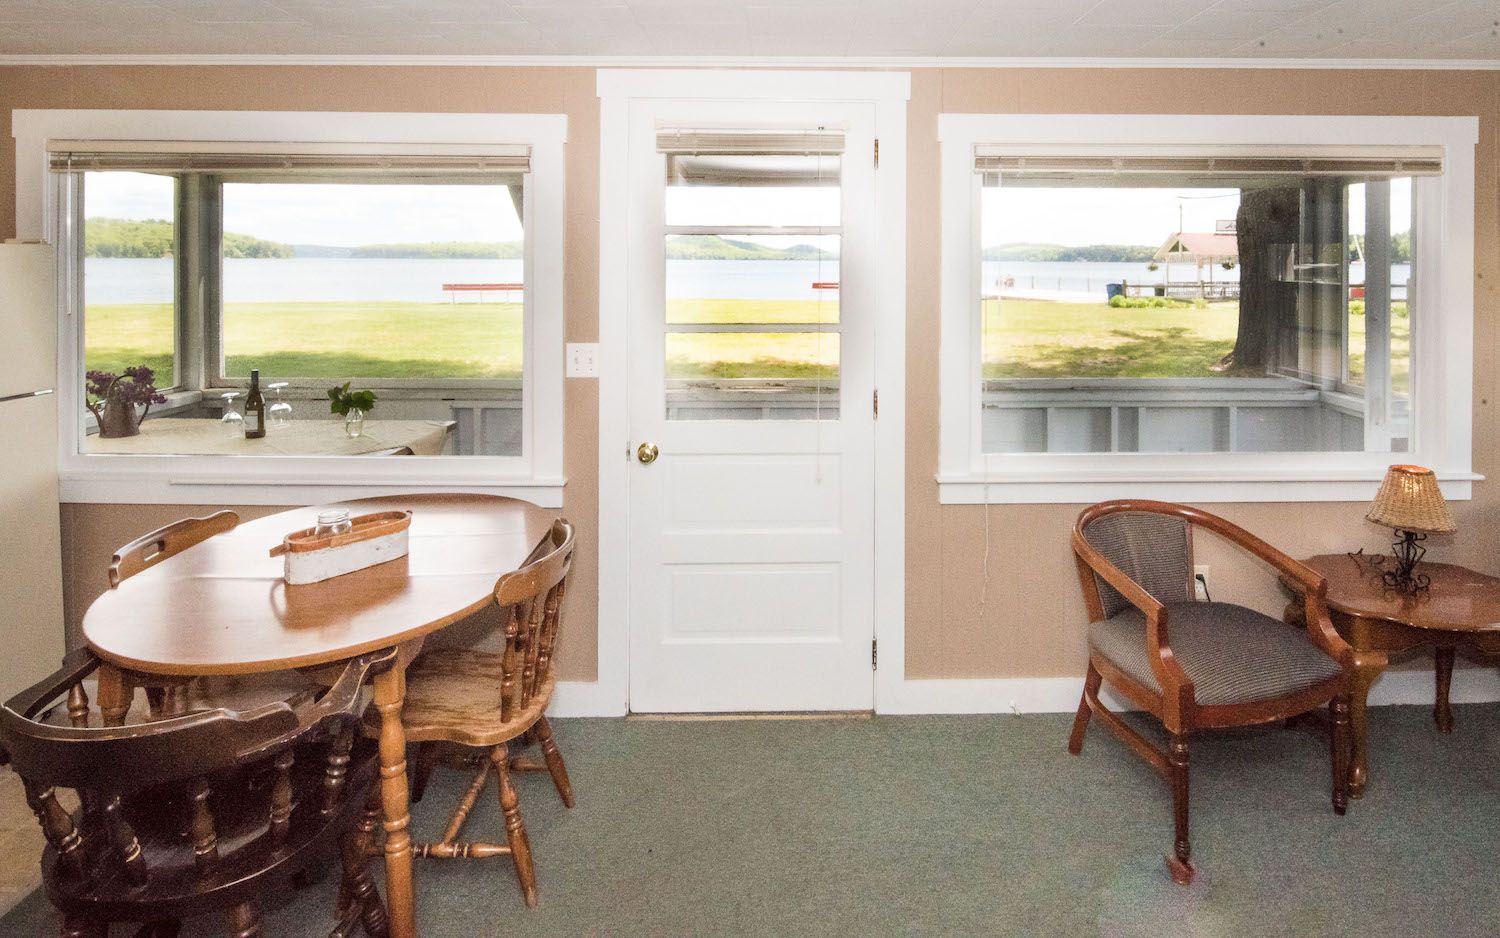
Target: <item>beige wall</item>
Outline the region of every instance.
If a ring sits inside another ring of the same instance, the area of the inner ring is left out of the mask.
[[[916,69],[912,73],[909,137],[907,540],[907,667],[912,677],[998,677],[1080,675],[1084,656],[1083,615],[1066,536],[1078,506],[942,506],[937,503],[938,241],[937,114],[949,112],[1477,114],[1481,119],[1477,185],[1474,460],[1478,473],[1499,472],[1494,412],[1496,331],[1500,318],[1500,190],[1497,179],[1500,72],[1277,70]],[[142,67],[0,67],[0,135],[8,139],[11,108],[69,107],[560,112],[569,115],[566,324],[568,342],[597,339],[598,112],[592,68]],[[595,674],[597,466],[597,384],[569,380],[566,409],[566,513],[579,527],[582,546],[562,661],[565,678],[586,681]],[[113,547],[163,521],[197,510],[189,507],[70,505],[62,509],[68,608],[72,622],[105,585],[103,570]],[[1363,506],[1351,504],[1277,505],[1208,505],[1295,554],[1382,546],[1382,533],[1362,521]],[[1457,506],[1461,533],[1433,546],[1433,554],[1496,572],[1498,488],[1480,482],[1473,502]],[[1236,598],[1275,612],[1281,601],[1269,577],[1212,543],[1200,543],[1200,560],[1212,564],[1215,598]],[[14,165],[7,147],[0,154],[0,237],[14,234]]]
[[[1500,72],[1201,70],[946,70],[914,71],[909,167],[908,412],[907,544],[908,548],[908,673],[915,677],[1061,676],[1082,674],[1085,617],[1066,535],[1079,506],[938,506],[934,476],[937,467],[938,271],[939,224],[936,115],[943,112],[1477,115],[1482,120],[1477,161],[1474,467],[1490,477],[1499,471],[1494,403],[1497,378],[1494,353],[1500,310],[1500,238],[1497,233],[1497,123],[1500,119]],[[1356,548],[1383,549],[1383,532],[1362,521],[1364,506],[1355,504],[1205,505],[1298,556]],[[1495,527],[1500,491],[1491,483],[1477,483],[1474,501],[1456,507],[1460,533],[1432,543],[1432,555],[1500,573]],[[1215,599],[1236,598],[1272,613],[1284,604],[1270,577],[1201,537],[1200,559],[1211,564]]]

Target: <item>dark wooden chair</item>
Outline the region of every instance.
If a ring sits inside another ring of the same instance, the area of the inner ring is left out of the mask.
[[[314,696],[320,685],[295,671],[234,677],[179,678],[124,672],[123,711],[113,706],[100,713],[102,722],[113,724],[220,708],[243,712],[278,700],[294,704]],[[119,589],[128,579],[216,535],[236,529],[241,519],[234,511],[222,510],[206,517],[182,519],[141,536],[118,549],[112,556],[108,574],[111,589]],[[132,707],[131,697],[138,691],[144,692],[147,706],[139,711]]]
[[[419,857],[474,858],[511,855],[526,904],[536,905],[537,889],[531,849],[511,778],[511,771],[548,771],[565,806],[573,807],[574,797],[568,773],[544,712],[554,690],[553,656],[561,609],[574,552],[574,531],[570,524],[559,520],[525,566],[500,578],[494,591],[503,624],[501,650],[493,652],[477,648],[443,648],[424,653],[409,667],[402,719],[408,741],[418,744],[413,799],[419,799],[437,762],[436,744],[444,741],[471,752],[457,764],[477,771],[440,840],[413,845]],[[506,829],[506,843],[458,842],[459,834],[492,773],[498,778],[499,801]],[[538,746],[542,762],[511,756],[511,744]]]
[[[228,911],[237,938],[260,935],[257,897],[264,890],[317,872],[337,855],[344,866],[335,936],[347,937],[361,924],[372,937],[386,934],[385,911],[367,870],[379,808],[367,798],[378,772],[374,746],[356,731],[364,707],[362,688],[371,673],[392,665],[395,651],[374,652],[349,662],[323,694],[294,706],[282,700],[248,711],[210,710],[125,726],[105,726],[92,717],[84,681],[100,664],[86,649],[70,653],[59,671],[0,707],[0,736],[48,841],[41,864],[48,897],[64,915],[63,938],[104,938],[111,922],[142,922],[138,937],[165,938],[177,935],[183,918]],[[71,813],[58,801],[57,788],[74,789],[80,807]]]
[[[1349,750],[1349,683],[1354,654],[1329,622],[1324,578],[1243,529],[1219,517],[1191,507],[1160,502],[1123,500],[1096,504],[1080,514],[1071,538],[1089,619],[1089,661],[1083,694],[1067,747],[1079,755],[1091,715],[1098,715],[1110,729],[1168,780],[1172,786],[1175,824],[1174,853],[1165,859],[1173,879],[1184,886],[1193,879],[1189,835],[1189,736],[1203,730],[1253,725],[1291,718],[1328,704],[1333,808],[1340,816],[1346,811]],[[1236,604],[1195,600],[1192,584],[1194,526],[1210,531],[1265,562],[1302,596],[1305,631]],[[1171,738],[1167,751],[1160,750],[1101,704],[1098,692],[1103,681],[1161,721]]]

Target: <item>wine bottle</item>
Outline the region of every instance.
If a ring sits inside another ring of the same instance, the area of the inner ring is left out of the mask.
[[[265,401],[259,386],[259,370],[252,370],[250,388],[246,401],[244,419],[244,430],[246,439],[256,439],[266,437],[266,408]]]

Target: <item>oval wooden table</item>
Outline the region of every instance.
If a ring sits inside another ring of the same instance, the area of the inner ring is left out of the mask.
[[[321,506],[295,509],[246,522],[134,576],[96,600],[83,618],[86,643],[106,662],[99,672],[99,706],[109,720],[123,722],[131,698],[122,669],[164,675],[206,676],[257,673],[333,664],[372,650],[397,647],[398,665],[374,679],[374,703],[380,715],[381,796],[385,818],[385,862],[392,937],[407,938],[416,935],[404,732],[400,723],[405,669],[426,636],[491,604],[497,577],[518,567],[548,530],[556,513],[516,500],[484,495],[409,495],[340,502],[354,513],[408,509],[413,513],[407,557],[315,584],[288,586],[282,580],[282,560],[267,554],[289,532],[313,525]]]
[[[1353,554],[1318,555],[1302,562],[1328,579],[1327,601],[1332,623],[1354,649],[1355,657],[1351,701],[1352,751],[1349,794],[1361,798],[1368,780],[1368,758],[1366,704],[1370,687],[1391,661],[1431,649],[1435,653],[1436,675],[1434,718],[1439,732],[1450,733],[1453,720],[1448,698],[1455,652],[1458,648],[1485,657],[1500,654],[1500,579],[1459,566],[1433,562],[1421,562],[1416,571],[1430,577],[1430,588],[1413,596],[1385,588],[1381,573],[1395,564],[1391,557]]]

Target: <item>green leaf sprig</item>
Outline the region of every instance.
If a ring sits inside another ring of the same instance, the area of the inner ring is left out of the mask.
[[[377,399],[374,391],[368,390],[350,391],[350,382],[346,382],[341,386],[332,387],[328,392],[331,413],[342,416],[347,416],[352,409],[357,409],[368,414],[373,408]]]

